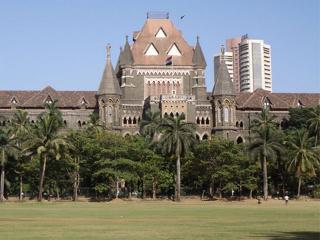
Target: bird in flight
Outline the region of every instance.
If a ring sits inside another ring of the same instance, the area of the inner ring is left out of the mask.
[[[187,15],[183,15],[179,18],[182,19]]]

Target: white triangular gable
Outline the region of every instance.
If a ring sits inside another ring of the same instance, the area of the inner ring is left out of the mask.
[[[166,35],[162,28],[161,27],[157,33],[156,33],[155,37],[158,38],[165,38],[166,36]]]
[[[83,96],[80,103],[82,105],[87,105],[87,102],[85,98]]]
[[[145,52],[145,55],[148,56],[157,56],[159,54],[157,50],[152,43],[151,43]]]
[[[181,56],[181,53],[177,47],[176,44],[173,44],[168,52],[168,55],[171,56]]]

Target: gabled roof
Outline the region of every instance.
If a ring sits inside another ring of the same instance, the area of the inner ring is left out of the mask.
[[[18,100],[18,104],[15,105],[16,107],[24,109],[29,108],[44,108],[44,104],[49,96],[52,100],[58,100],[57,105],[60,108],[81,108],[81,101],[83,97],[87,102],[86,107],[91,109],[97,107],[96,91],[57,91],[53,89],[53,88],[49,86],[40,91],[0,91],[0,108],[11,108],[11,101],[14,97]]]
[[[219,65],[219,67],[217,73],[216,81],[213,90],[212,95],[215,96],[219,96],[223,95],[234,96],[235,94],[234,86],[230,76],[226,65],[224,61],[222,61]]]
[[[320,93],[272,93],[268,91],[261,89],[257,89],[251,93],[239,93],[236,97],[237,109],[262,109],[265,100],[268,99],[270,101],[270,105],[271,109],[278,110],[286,110],[290,108],[298,107],[298,101],[303,104],[304,107],[311,107],[315,106],[319,104],[320,98]]]
[[[204,55],[199,42],[199,37],[197,37],[197,42],[195,47],[193,56],[192,61],[194,65],[202,68],[206,68],[207,65],[205,60]]]
[[[147,19],[145,23],[140,32],[136,32],[134,35],[134,42],[131,49],[135,65],[154,65],[165,66],[168,55],[168,49],[175,43],[178,48],[182,54],[181,56],[173,56],[173,65],[182,66],[192,66],[193,49],[185,40],[182,35],[180,31],[176,29],[172,22],[168,19]],[[145,56],[145,49],[152,43],[157,50],[159,54],[155,56]],[[165,32],[166,36],[161,38],[157,37],[156,36],[159,31],[160,28]]]
[[[103,74],[100,84],[98,92],[99,95],[105,95],[103,94],[114,95],[121,95],[121,91],[120,89],[119,82],[117,79],[113,68],[112,65],[110,57],[110,46],[108,46],[107,49],[107,59],[105,68]]]
[[[131,48],[128,41],[128,36],[126,36],[126,40],[124,48],[121,52],[120,54],[119,61],[119,65],[130,65],[134,63],[132,62],[134,62],[132,53]]]

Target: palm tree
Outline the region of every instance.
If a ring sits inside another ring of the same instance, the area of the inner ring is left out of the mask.
[[[23,184],[23,163],[26,157],[27,156],[23,156],[23,152],[21,150],[22,146],[22,142],[26,141],[29,135],[30,129],[30,121],[28,117],[28,113],[25,111],[21,110],[17,110],[14,115],[11,122],[9,130],[12,135],[16,140],[16,144],[19,150],[18,164],[16,168],[17,173],[18,171],[20,181],[19,196],[19,200],[22,200]]]
[[[254,135],[252,140],[250,141],[248,149],[252,156],[257,158],[260,160],[263,172],[263,188],[264,200],[267,200],[268,196],[268,178],[267,163],[268,158],[275,158],[278,154],[282,152],[281,145],[275,137],[274,135],[275,131],[275,121],[274,123],[275,116],[270,116],[269,111],[264,109],[259,116],[259,118],[254,122],[253,127],[253,131]]]
[[[308,121],[309,125],[309,129],[312,134],[314,134],[315,138],[315,146],[317,146],[319,138],[320,138],[320,105],[317,105],[316,107],[312,109],[310,113],[311,113],[311,117]]]
[[[40,161],[40,177],[39,186],[38,201],[42,201],[43,186],[45,175],[46,166],[48,159],[54,158],[54,159],[58,160],[61,158],[64,148],[67,144],[65,140],[62,136],[58,135],[58,131],[63,124],[60,124],[61,120],[61,114],[51,106],[49,106],[53,108],[47,108],[48,112],[43,114],[39,116],[38,120],[33,130],[33,134],[30,139],[26,143],[26,150],[39,157]]]
[[[7,161],[10,156],[16,157],[16,149],[17,149],[14,143],[14,138],[10,137],[10,136],[7,129],[5,130],[0,129],[0,146],[1,160],[0,164],[1,166],[0,185],[0,202],[4,201],[4,192],[5,172],[5,166]]]
[[[288,141],[289,148],[292,155],[292,159],[290,161],[288,169],[289,171],[294,170],[296,176],[299,179],[298,184],[297,197],[300,198],[300,192],[302,176],[305,174],[312,176],[315,176],[315,166],[319,166],[319,156],[316,151],[316,149],[312,147],[312,139],[308,135],[308,131],[305,129],[300,129],[295,131],[292,141]]]
[[[160,125],[161,132],[160,145],[162,148],[163,153],[173,154],[176,158],[176,187],[175,200],[180,202],[181,186],[181,180],[180,171],[181,173],[180,164],[181,166],[180,160],[181,156],[185,155],[190,148],[192,144],[195,140],[195,133],[196,125],[192,123],[188,123],[184,121],[184,114],[175,118],[169,117],[164,118],[162,123]]]
[[[149,110],[146,111],[144,118],[141,122],[140,127],[141,134],[146,137],[150,140],[155,141],[159,133],[159,128],[161,124],[161,115],[159,111],[155,112],[154,112],[149,109]]]

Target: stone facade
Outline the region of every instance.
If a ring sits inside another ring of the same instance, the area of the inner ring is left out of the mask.
[[[88,123],[90,114],[98,113],[101,120],[108,130],[120,132],[123,136],[139,134],[139,123],[143,117],[143,113],[148,109],[161,112],[161,116],[177,116],[182,114],[186,115],[186,121],[197,124],[196,136],[199,140],[208,139],[214,134],[240,142],[245,141],[245,137],[250,134],[249,128],[252,121],[264,107],[268,107],[276,116],[280,127],[288,116],[288,109],[292,107],[310,107],[319,104],[320,94],[272,93],[258,88],[252,93],[235,93],[234,87],[225,64],[221,63],[216,75],[216,82],[212,92],[207,92],[205,80],[206,63],[198,38],[194,47],[188,44],[169,19],[147,19],[141,31],[134,32],[131,46],[127,36],[124,46],[121,50],[117,64],[114,70],[110,58],[110,46],[107,47],[107,58],[105,67],[98,91],[56,91],[51,86],[39,91],[0,91],[0,116],[4,116],[6,120],[0,120],[0,126],[4,126],[12,117],[17,108],[28,111],[31,121],[36,121],[37,116],[44,111],[44,103],[58,100],[58,106],[61,110],[66,128],[81,129]]]

